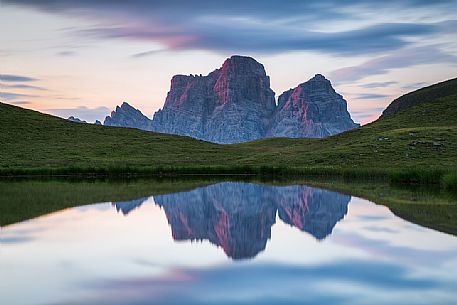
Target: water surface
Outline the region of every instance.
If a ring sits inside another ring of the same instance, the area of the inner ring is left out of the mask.
[[[301,185],[271,186],[248,183],[224,182],[184,192],[140,198],[131,201],[99,203],[69,209],[1,228],[0,233],[0,304],[457,304],[457,238],[407,222],[393,215],[386,207],[361,199],[321,189]]]

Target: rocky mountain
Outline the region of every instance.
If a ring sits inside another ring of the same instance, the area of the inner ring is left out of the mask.
[[[211,142],[226,144],[244,142],[269,137],[306,137],[319,138],[339,133],[360,126],[353,122],[347,109],[347,104],[341,95],[335,92],[329,80],[318,74],[310,80],[281,94],[276,105],[275,94],[270,87],[270,81],[262,64],[250,57],[232,56],[223,63],[222,67],[206,75],[177,75],[172,78],[170,88],[163,108],[155,113],[152,121],[136,109],[125,103],[118,107],[105,120],[104,125],[131,127],[151,131],[188,136]]]
[[[331,84],[323,75],[317,74],[310,80],[299,85],[295,88],[289,90],[280,95],[278,99],[278,105],[273,118],[270,129],[267,135],[269,137],[315,138],[320,138],[332,135],[358,127],[360,125],[353,122],[347,109],[347,103],[340,94],[336,93]]]
[[[79,123],[87,123],[87,122],[76,117],[72,116],[71,116],[66,120]]]
[[[103,125],[110,126],[115,126],[135,128],[150,131],[152,131],[152,120],[143,115],[141,111],[133,107],[126,102],[123,102],[121,106],[117,106],[115,110],[111,112],[110,116],[106,117]]]
[[[193,76],[177,75],[172,78],[170,90],[168,94],[163,108],[154,114],[153,129],[159,132],[190,136],[207,141],[219,143],[234,143],[248,141],[264,137],[268,130],[271,118],[276,108],[274,93],[270,87],[270,81],[262,64],[249,57],[233,56],[224,62],[221,68],[216,70],[205,76]]]

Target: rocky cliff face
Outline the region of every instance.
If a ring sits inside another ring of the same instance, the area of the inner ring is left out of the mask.
[[[277,109],[273,118],[270,129],[267,135],[269,137],[316,138],[320,138],[332,135],[358,127],[360,125],[353,122],[347,109],[347,103],[340,94],[336,93],[331,84],[324,76],[317,74],[310,80],[297,86],[296,88],[288,90],[279,96]]]
[[[281,94],[276,105],[274,92],[270,89],[270,81],[262,64],[250,57],[232,56],[218,69],[205,76],[179,75],[174,76],[163,108],[155,113],[152,122],[138,110],[125,103],[118,107],[105,120],[104,125],[131,127],[151,131],[188,136],[207,141],[226,144],[243,142],[268,137],[308,137],[319,138],[342,132],[360,126],[353,122],[347,109],[347,103],[333,88],[330,82],[323,76],[319,74],[308,81]]]
[[[166,99],[164,107],[154,115],[153,129],[159,132],[190,136],[204,140],[219,143],[237,143],[262,138],[267,132],[271,118],[276,108],[274,94],[270,87],[270,81],[263,66],[251,57],[233,56],[224,62],[223,66],[206,76],[190,76],[178,75],[173,77],[170,90]]]
[[[150,131],[152,130],[152,120],[143,115],[139,110],[133,107],[126,102],[123,102],[121,106],[117,106],[115,110],[111,112],[111,115],[106,117],[104,121],[104,125],[109,126],[115,126],[135,128]]]

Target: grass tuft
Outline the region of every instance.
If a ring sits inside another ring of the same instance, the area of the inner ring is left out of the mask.
[[[444,175],[442,178],[442,182],[444,189],[448,190],[449,191],[457,193],[457,173],[451,173]]]

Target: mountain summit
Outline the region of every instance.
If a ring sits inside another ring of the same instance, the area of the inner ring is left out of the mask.
[[[171,86],[162,109],[156,112],[152,121],[139,111],[125,102],[105,119],[105,125],[132,127],[156,132],[189,136],[206,141],[225,144],[244,142],[269,137],[303,137],[320,138],[339,133],[360,126],[353,122],[347,109],[347,103],[340,94],[336,93],[331,84],[323,75],[317,74],[311,79],[281,94],[276,105],[275,94],[270,87],[270,79],[261,63],[250,57],[232,56],[225,61],[222,66],[206,76],[188,75],[175,75],[171,81]]]
[[[340,94],[336,93],[331,84],[322,74],[317,74],[308,81],[301,84],[296,87],[285,92],[279,96],[278,105],[268,136],[272,137],[311,138],[320,138],[343,132],[361,126],[353,122],[347,109],[347,103]]]
[[[117,106],[115,110],[111,112],[110,116],[107,116],[104,121],[104,125],[109,126],[115,126],[135,128],[150,131],[152,130],[151,123],[152,125],[152,121],[141,113],[141,111],[133,107],[129,104],[127,102],[123,102],[121,106]]]
[[[262,64],[249,57],[233,56],[224,62],[221,68],[216,70],[205,76],[193,76],[177,75],[172,78],[171,87],[166,99],[163,109],[155,113],[153,121],[153,129],[159,132],[190,136],[207,141],[219,143],[234,143],[248,141],[264,137],[269,127],[269,122],[276,108],[274,94],[270,87],[270,81]]]

